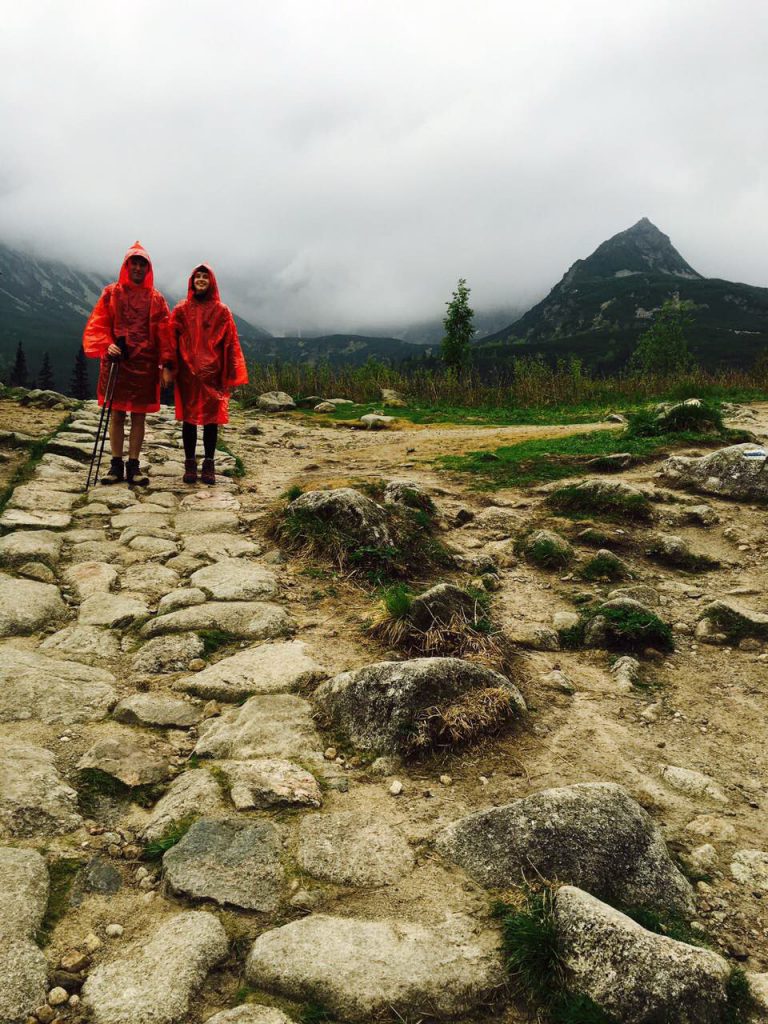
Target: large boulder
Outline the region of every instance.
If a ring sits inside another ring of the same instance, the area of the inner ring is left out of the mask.
[[[393,545],[384,509],[370,498],[351,488],[311,491],[303,494],[290,503],[285,511],[285,522],[294,525],[300,530],[311,530],[319,528],[329,528],[343,535],[360,548],[387,548]]]
[[[672,456],[662,464],[660,472],[666,484],[698,492],[740,500],[761,502],[768,500],[768,474],[766,470],[767,449],[754,444],[739,444],[723,448],[701,457]]]
[[[339,675],[320,684],[314,695],[317,707],[332,729],[344,733],[357,748],[381,754],[408,752],[419,715],[428,708],[445,707],[472,691],[493,689],[507,692],[516,714],[525,713],[526,705],[518,689],[504,676],[481,665],[455,658],[421,658],[400,662],[381,662]]]
[[[493,888],[507,888],[521,883],[532,871],[548,879],[564,881],[583,888],[601,898],[629,907],[667,908],[687,917],[694,911],[692,888],[671,860],[661,833],[648,814],[620,786],[609,783],[587,783],[546,790],[503,806],[472,814],[449,825],[436,837],[439,851],[462,867],[481,884]]]
[[[259,409],[269,412],[275,412],[288,411],[297,407],[293,398],[285,392],[279,391],[270,391],[259,396],[257,400],[257,405]]]
[[[721,599],[710,603],[703,608],[699,617],[702,623],[706,623],[706,630],[711,633],[720,633],[733,640],[752,637],[763,641],[768,635],[768,614],[754,611],[731,599]]]
[[[91,972],[82,989],[83,1004],[97,1024],[176,1024],[187,1019],[192,998],[203,983],[210,969],[226,956],[229,944],[224,928],[213,914],[200,911],[186,911],[167,918],[154,928],[151,935],[139,938],[127,949],[121,949],[116,959],[101,964]]]
[[[564,886],[558,890],[555,902],[555,921],[558,949],[565,966],[568,987],[573,991],[588,997],[612,1018],[625,1024],[654,1024],[661,1021],[673,1021],[677,1024],[721,1024],[726,1019],[727,1003],[726,988],[731,969],[723,958],[708,950],[688,945],[648,931],[623,914],[578,888]]]
[[[458,1016],[490,998],[506,981],[498,949],[497,933],[478,930],[474,922],[455,914],[443,925],[433,928],[399,919],[395,921],[369,921],[315,914],[262,934],[256,939],[246,964],[246,979],[253,985],[293,999],[320,1003],[343,1021],[368,1022],[393,1013],[407,1017],[416,1007],[429,1009],[430,1016],[441,1018]]]

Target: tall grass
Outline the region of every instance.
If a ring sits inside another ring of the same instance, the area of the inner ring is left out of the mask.
[[[560,360],[553,366],[536,357],[522,357],[501,368],[491,378],[473,369],[460,374],[445,368],[421,367],[392,367],[372,359],[363,366],[285,363],[266,365],[252,364],[249,369],[251,383],[241,390],[241,398],[247,405],[267,390],[283,390],[294,396],[316,395],[324,398],[345,397],[361,404],[379,401],[381,387],[397,389],[410,401],[424,405],[476,408],[555,408],[561,406],[625,407],[655,400],[692,397],[755,400],[768,393],[768,368],[761,363],[750,370],[727,369],[712,371],[696,368],[689,372],[672,375],[625,372],[609,377],[597,375],[585,368],[579,359]]]

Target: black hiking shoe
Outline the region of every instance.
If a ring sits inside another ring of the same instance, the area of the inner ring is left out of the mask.
[[[101,485],[113,485],[124,481],[125,475],[125,467],[122,457],[112,457],[110,463],[110,467],[106,474],[100,478]]]
[[[205,458],[202,463],[201,476],[200,478],[202,483],[210,486],[215,484],[216,480],[215,473],[215,466],[214,459]]]
[[[186,484],[195,484],[198,478],[197,467],[197,460],[193,458],[191,459],[185,459],[184,467],[183,482]]]
[[[127,482],[129,486],[146,486],[150,483],[148,477],[140,475],[140,464],[138,459],[129,458],[127,462],[126,471]]]

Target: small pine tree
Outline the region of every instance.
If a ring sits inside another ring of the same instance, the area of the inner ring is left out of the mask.
[[[37,387],[43,390],[49,390],[53,389],[54,383],[54,378],[50,360],[49,353],[45,352],[40,370],[38,374]]]
[[[664,375],[672,375],[689,371],[694,366],[694,359],[688,347],[685,333],[692,323],[692,318],[689,312],[693,305],[690,301],[681,302],[678,295],[664,302],[653,324],[640,338],[631,360],[632,367],[643,372]]]
[[[22,343],[19,341],[17,349],[14,365],[11,371],[9,379],[9,383],[11,387],[18,387],[27,388],[29,385],[29,377],[27,365]]]
[[[474,312],[468,304],[469,289],[465,279],[459,279],[456,292],[454,290],[452,300],[446,304],[448,311],[443,321],[445,332],[441,345],[442,358],[447,367],[459,371],[467,367],[471,357],[470,343],[475,331],[473,324]]]
[[[77,353],[70,383],[69,392],[72,397],[82,400],[87,399],[89,395],[89,388],[88,367],[86,357],[83,348],[79,347]]]

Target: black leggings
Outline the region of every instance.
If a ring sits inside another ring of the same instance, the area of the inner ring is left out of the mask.
[[[190,459],[195,458],[197,439],[197,425],[184,422],[182,428],[182,435],[185,458]],[[205,424],[203,428],[203,436],[204,458],[214,459],[218,434],[218,424]]]

